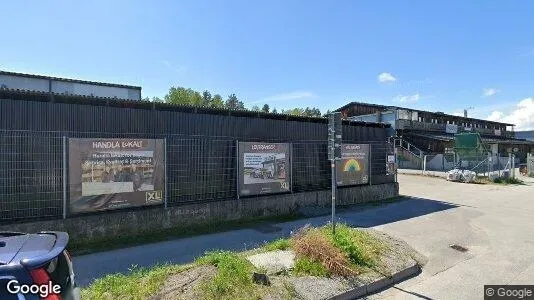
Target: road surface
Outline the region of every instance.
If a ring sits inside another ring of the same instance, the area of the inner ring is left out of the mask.
[[[372,227],[403,239],[428,258],[428,262],[420,275],[369,298],[373,299],[410,299],[414,298],[433,299],[483,299],[483,284],[534,284],[534,185],[512,186],[483,185],[448,182],[440,178],[405,175],[398,175],[401,194],[408,195],[403,200],[380,206],[366,206],[340,212],[338,216],[340,220],[355,226]],[[320,226],[330,219],[326,216],[275,224],[262,224],[255,228],[245,229],[199,236],[76,257],[74,261],[78,281],[85,286],[94,279],[110,273],[125,272],[133,265],[148,266],[163,262],[186,263],[203,254],[208,249],[244,250],[252,248],[266,241],[289,235],[291,231],[309,223]],[[453,243],[468,248],[468,252],[460,252],[450,248]]]

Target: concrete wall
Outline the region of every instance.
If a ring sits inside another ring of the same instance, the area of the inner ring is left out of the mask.
[[[323,207],[331,205],[331,195],[330,190],[315,191],[290,194],[284,194],[197,204],[192,204],[170,207],[166,210],[160,207],[133,211],[120,211],[74,217],[66,219],[42,221],[5,225],[0,225],[0,231],[11,231],[34,232],[45,230],[67,231],[72,240],[88,239],[140,233],[162,228],[181,227],[204,224],[212,222],[234,220],[253,217],[285,215],[298,212],[299,208],[310,207]],[[338,206],[375,201],[398,196],[398,183],[382,184],[340,188],[337,201]]]

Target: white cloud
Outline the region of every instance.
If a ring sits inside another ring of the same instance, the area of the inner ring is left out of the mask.
[[[500,120],[503,116],[504,114],[500,111],[494,111],[485,119],[492,121],[496,121]]]
[[[489,97],[494,95],[499,92],[500,92],[500,91],[494,88],[487,88],[483,90],[483,96],[485,97]]]
[[[419,93],[415,93],[417,94],[409,95],[400,95],[396,96],[393,100],[394,102],[407,103],[414,103],[420,100],[420,98],[421,98]]]
[[[396,81],[396,79],[392,74],[387,72],[382,72],[384,73],[380,73],[377,78],[379,82],[392,82]]]
[[[525,98],[519,102],[511,112],[507,114],[501,111],[494,111],[485,119],[496,121],[508,123],[516,125],[515,130],[534,130],[534,98]]]
[[[292,92],[284,93],[270,96],[256,101],[248,102],[250,104],[261,103],[265,103],[281,101],[287,101],[305,99],[313,98],[317,98],[319,96],[318,95],[312,92],[308,91],[294,91]]]

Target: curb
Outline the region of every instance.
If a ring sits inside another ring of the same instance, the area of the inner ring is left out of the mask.
[[[389,287],[393,285],[409,278],[417,275],[421,272],[421,268],[419,264],[409,267],[390,276],[362,286],[356,288],[330,298],[328,300],[344,300],[357,299],[374,293]]]

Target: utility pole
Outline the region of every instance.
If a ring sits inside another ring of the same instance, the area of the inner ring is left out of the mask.
[[[328,140],[328,155],[331,162],[331,182],[332,186],[331,190],[332,200],[332,217],[331,215],[332,231],[333,235],[335,235],[335,210],[337,190],[337,180],[336,176],[337,168],[337,161],[341,159],[342,126],[341,112],[334,112],[329,114],[328,133],[329,133]]]

